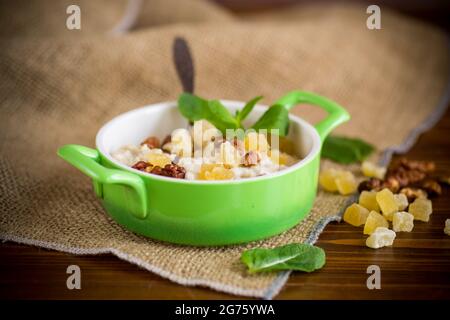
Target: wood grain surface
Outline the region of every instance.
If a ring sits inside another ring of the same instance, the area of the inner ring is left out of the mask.
[[[416,222],[412,233],[398,233],[393,247],[388,247],[376,250],[365,247],[362,228],[353,227],[345,223],[329,223],[316,244],[325,249],[327,256],[326,266],[321,270],[312,274],[294,273],[276,299],[450,299],[450,237],[443,232],[445,219],[450,218],[450,188],[445,187],[441,196],[433,200],[433,213],[429,223]],[[78,256],[11,243],[2,243],[0,247],[0,299],[234,299],[238,297],[204,288],[180,286],[129,263],[120,260],[113,255],[89,256]],[[439,172],[450,174],[450,110],[433,129],[422,135],[414,147],[406,155],[412,159],[429,160],[435,161]],[[82,290],[68,290],[66,286],[66,267],[72,264],[80,266],[82,274]],[[369,265],[378,265],[381,270],[381,290],[369,290],[366,285],[367,275],[366,270]]]

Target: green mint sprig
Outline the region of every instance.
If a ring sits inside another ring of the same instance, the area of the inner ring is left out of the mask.
[[[335,162],[344,164],[348,164],[362,161],[366,158],[375,150],[374,146],[358,138],[352,138],[340,136],[333,135],[327,137],[324,142],[322,148],[322,157],[327,158]]]
[[[254,98],[247,102],[244,107],[233,116],[223,104],[217,100],[207,100],[189,93],[182,93],[178,100],[178,106],[182,115],[190,121],[195,121],[203,119],[211,123],[225,135],[227,129],[244,129],[242,122],[251,112],[256,104],[263,97],[259,96]],[[288,135],[289,123],[288,109],[281,105],[277,104],[270,107],[250,128],[254,129],[258,131],[264,129],[269,131],[273,129],[278,129],[280,137]]]

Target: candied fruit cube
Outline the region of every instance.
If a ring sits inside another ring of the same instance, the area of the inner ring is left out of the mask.
[[[171,164],[171,160],[169,156],[165,154],[155,153],[151,152],[146,155],[147,159],[150,164],[154,166],[158,166],[162,168],[164,168],[165,165],[170,164]]]
[[[219,165],[215,164],[207,164],[205,163],[201,165],[198,175],[198,179],[202,180],[206,180],[205,174],[206,172],[210,172],[217,166]]]
[[[337,178],[335,180],[336,185],[339,193],[343,195],[348,195],[353,193],[357,190],[357,186],[358,186],[354,176],[351,172],[347,171],[340,171],[342,172],[338,172]]]
[[[289,154],[285,152],[281,152],[280,157],[280,165],[284,165],[288,166],[292,165],[298,160],[296,157]]]
[[[409,205],[409,210],[407,211],[413,215],[415,220],[419,220],[421,221],[428,222],[430,216],[432,212],[432,203],[430,200],[422,198],[417,198],[416,200]]]
[[[279,165],[283,165],[288,166],[293,164],[296,160],[296,158],[284,152],[280,152],[279,150],[273,149],[271,149],[269,154],[271,159],[273,163]]]
[[[450,235],[450,219],[446,219],[445,224],[444,233],[448,235]]]
[[[381,227],[389,228],[389,224],[385,217],[379,213],[375,211],[371,211],[368,216],[365,223],[363,233],[365,234],[369,234],[369,235],[374,232],[376,228]]]
[[[399,193],[401,194],[394,194],[394,197],[396,202],[398,206],[398,211],[403,211],[408,207],[409,203],[407,198],[405,194]]]
[[[375,211],[379,212],[380,208],[376,200],[376,191],[362,191],[359,198],[359,204],[364,207],[370,211]]]
[[[349,171],[344,171],[331,168],[322,171],[319,176],[319,182],[323,189],[327,191],[332,192],[338,191],[340,194],[345,195],[351,194],[355,192],[357,188],[356,180],[353,174]]]
[[[368,161],[364,161],[361,166],[361,169],[364,176],[369,177],[374,177],[380,179],[384,179],[384,177],[386,172],[386,168],[378,166],[373,163]]]
[[[265,135],[261,133],[253,132],[255,131],[251,131],[249,132],[248,132],[244,140],[245,149],[248,151],[252,151],[267,152],[270,148],[269,144]]]
[[[414,226],[414,216],[411,214],[407,212],[397,212],[393,214],[393,229],[396,233],[401,231],[406,232],[411,232]]]
[[[355,203],[351,205],[345,210],[344,217],[344,221],[354,226],[359,226],[364,225],[366,221],[369,214],[368,210],[362,206],[356,203]]]
[[[376,249],[386,246],[391,246],[396,236],[395,232],[385,227],[378,227],[366,240],[366,245],[371,248]]]
[[[386,188],[382,190],[378,192],[377,191],[376,198],[377,202],[384,216],[388,221],[392,221],[392,214],[398,211],[398,206],[397,201],[396,203],[393,193],[388,189]]]
[[[283,152],[289,154],[295,154],[296,149],[295,144],[292,140],[288,139],[288,138],[275,135],[276,136],[272,135],[271,137],[271,141],[274,141],[274,139],[279,139],[279,147],[278,149]]]
[[[319,182],[323,189],[330,192],[334,192],[338,190],[337,187],[335,180],[336,180],[339,171],[333,168],[331,168],[322,171],[319,176]]]
[[[202,165],[199,172],[198,177],[199,180],[225,180],[232,179],[234,176],[232,170],[228,169],[223,166],[219,164],[202,164]]]
[[[225,180],[232,179],[234,176],[233,171],[224,167],[217,167],[213,169],[210,174],[206,173],[207,177],[208,175],[208,180]]]

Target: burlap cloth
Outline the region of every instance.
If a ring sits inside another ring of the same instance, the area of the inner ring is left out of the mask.
[[[366,15],[364,7],[305,7],[255,17],[237,18],[212,4],[201,1],[132,1],[129,5],[124,1],[69,1],[80,5],[82,12],[82,31],[68,31],[65,26],[67,1],[0,1],[0,151],[0,238],[78,254],[110,253],[181,284],[205,286],[239,295],[272,298],[288,278],[288,273],[249,275],[239,260],[240,252],[255,245],[270,247],[293,242],[314,242],[326,224],[339,218],[347,198],[320,192],[310,216],[293,229],[270,239],[242,246],[203,248],[179,246],[153,241],[124,230],[110,219],[94,196],[89,179],[56,156],[56,149],[63,144],[76,143],[93,146],[96,132],[104,122],[125,111],[150,103],[176,99],[181,89],[171,61],[171,44],[176,35],[184,36],[191,45],[196,65],[196,92],[205,97],[244,100],[262,94],[267,104],[291,89],[311,90],[336,100],[349,110],[353,120],[338,129],[339,133],[360,137],[376,145],[380,151],[397,146],[404,150],[410,146],[417,134],[429,127],[443,111],[449,66],[446,35],[432,27],[382,8],[382,30],[371,31],[366,28]],[[313,122],[324,114],[315,108],[300,105],[294,112]]]

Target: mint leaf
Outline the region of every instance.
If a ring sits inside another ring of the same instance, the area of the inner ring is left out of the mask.
[[[208,113],[206,120],[207,120],[223,133],[225,133],[227,129],[238,129],[238,124],[236,120],[230,113],[226,107],[218,100],[213,100],[208,103],[209,115]]]
[[[186,93],[182,93],[179,97],[178,102],[178,106],[181,113],[184,117],[191,121],[195,121],[199,120],[204,119],[208,112],[208,101],[192,94]]]
[[[240,112],[236,112],[236,116],[234,118],[226,107],[220,101],[216,100],[209,101],[188,93],[182,93],[178,100],[178,106],[182,115],[192,122],[203,119],[208,121],[212,124],[225,135],[227,129],[235,129],[242,128],[241,121],[244,120],[253,109],[255,105],[262,97],[257,97],[249,101]],[[287,108],[280,104],[276,104],[269,108],[258,120],[252,127],[256,131],[264,129],[269,131],[273,129],[279,129],[279,136],[286,136],[289,128],[289,113]]]
[[[249,100],[240,112],[239,110],[236,114],[236,119],[239,126],[239,127],[243,127],[241,125],[241,123],[250,113],[253,109],[257,102],[262,99],[262,96],[259,96]]]
[[[294,243],[270,249],[260,248],[251,249],[243,252],[241,256],[241,260],[248,268],[250,273],[283,270],[297,270],[307,272],[311,272],[323,267],[326,259],[324,250],[315,246],[307,244],[296,244]]]
[[[253,129],[257,130],[265,129],[269,131],[272,129],[279,129],[279,136],[285,136],[288,134],[289,124],[289,111],[282,105],[277,104],[270,107],[258,120],[252,127]]]
[[[368,156],[375,150],[374,146],[360,139],[356,138],[352,138],[340,136],[328,136],[325,140],[322,149],[322,157],[327,158],[336,162],[344,164],[348,164],[362,161]]]
[[[208,121],[223,133],[225,134],[227,129],[236,129],[238,126],[236,119],[232,116],[226,107],[221,104],[218,100],[209,101],[188,93],[182,93],[178,100],[178,106],[182,115],[192,122],[203,119]]]

